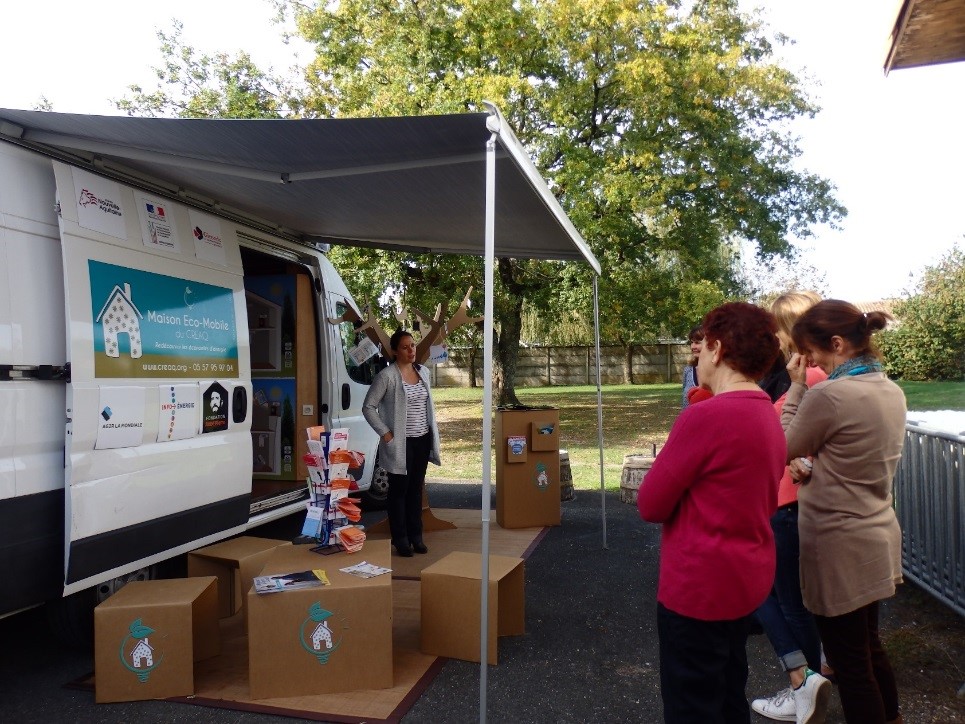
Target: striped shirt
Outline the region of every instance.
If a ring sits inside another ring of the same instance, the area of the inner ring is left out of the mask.
[[[427,413],[428,391],[421,381],[413,384],[403,382],[406,399],[406,438],[422,437],[429,431]]]

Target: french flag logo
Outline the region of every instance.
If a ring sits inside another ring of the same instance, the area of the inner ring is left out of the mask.
[[[159,217],[164,217],[164,211],[163,207],[157,206],[149,203],[145,203],[148,213],[155,214]]]

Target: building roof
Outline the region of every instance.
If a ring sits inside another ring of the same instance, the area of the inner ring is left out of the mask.
[[[892,70],[961,61],[965,59],[965,3],[961,0],[901,0],[891,35],[884,67],[886,74]]]

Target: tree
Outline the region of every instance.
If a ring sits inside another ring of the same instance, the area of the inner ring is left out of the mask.
[[[916,292],[895,305],[894,312],[899,324],[883,334],[880,345],[884,354],[886,368],[889,374],[908,380],[961,380],[965,375],[965,253],[957,244],[933,266],[925,268]]]
[[[815,113],[796,77],[774,63],[764,28],[739,13],[736,0],[525,0],[496,4],[480,0],[303,2],[275,0],[281,16],[293,19],[298,33],[316,46],[298,102],[277,103],[284,93],[263,92],[265,78],[243,63],[245,83],[232,85],[216,63],[197,77],[181,73],[181,60],[161,72],[162,80],[178,77],[180,84],[167,87],[189,97],[170,106],[147,94],[146,108],[183,112],[236,107],[245,112],[280,113],[282,108],[308,116],[362,116],[479,111],[481,99],[491,99],[501,107],[562,205],[605,266],[600,282],[601,322],[607,336],[628,346],[660,334],[682,335],[698,315],[684,302],[705,303],[740,294],[740,279],[730,250],[739,239],[752,243],[762,258],[789,253],[788,236],[806,237],[815,224],[833,224],[845,214],[827,181],[793,167],[799,148],[787,125],[794,118]],[[499,259],[495,305],[497,404],[515,403],[514,376],[524,308],[549,318],[573,312],[588,318],[592,310],[588,267],[533,260]],[[366,260],[395,269],[393,281],[407,298],[438,293],[423,280],[423,264],[449,287],[444,296],[456,299],[465,278],[480,279],[479,260],[392,258],[365,252]],[[369,288],[367,296],[381,297],[383,289]],[[169,47],[165,57],[186,58]],[[187,55],[188,67],[205,66]],[[193,104],[195,93],[208,100]]]

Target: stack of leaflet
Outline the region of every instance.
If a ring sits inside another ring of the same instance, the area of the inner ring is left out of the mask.
[[[304,456],[308,471],[308,484],[310,496],[302,535],[316,539],[322,546],[339,546],[349,552],[360,551],[365,539],[364,530],[359,526],[351,525],[361,520],[360,500],[348,496],[356,481],[349,474],[349,468],[359,468],[364,466],[364,454],[348,450],[348,429],[326,431],[322,425],[308,428],[308,443],[309,453]]]

